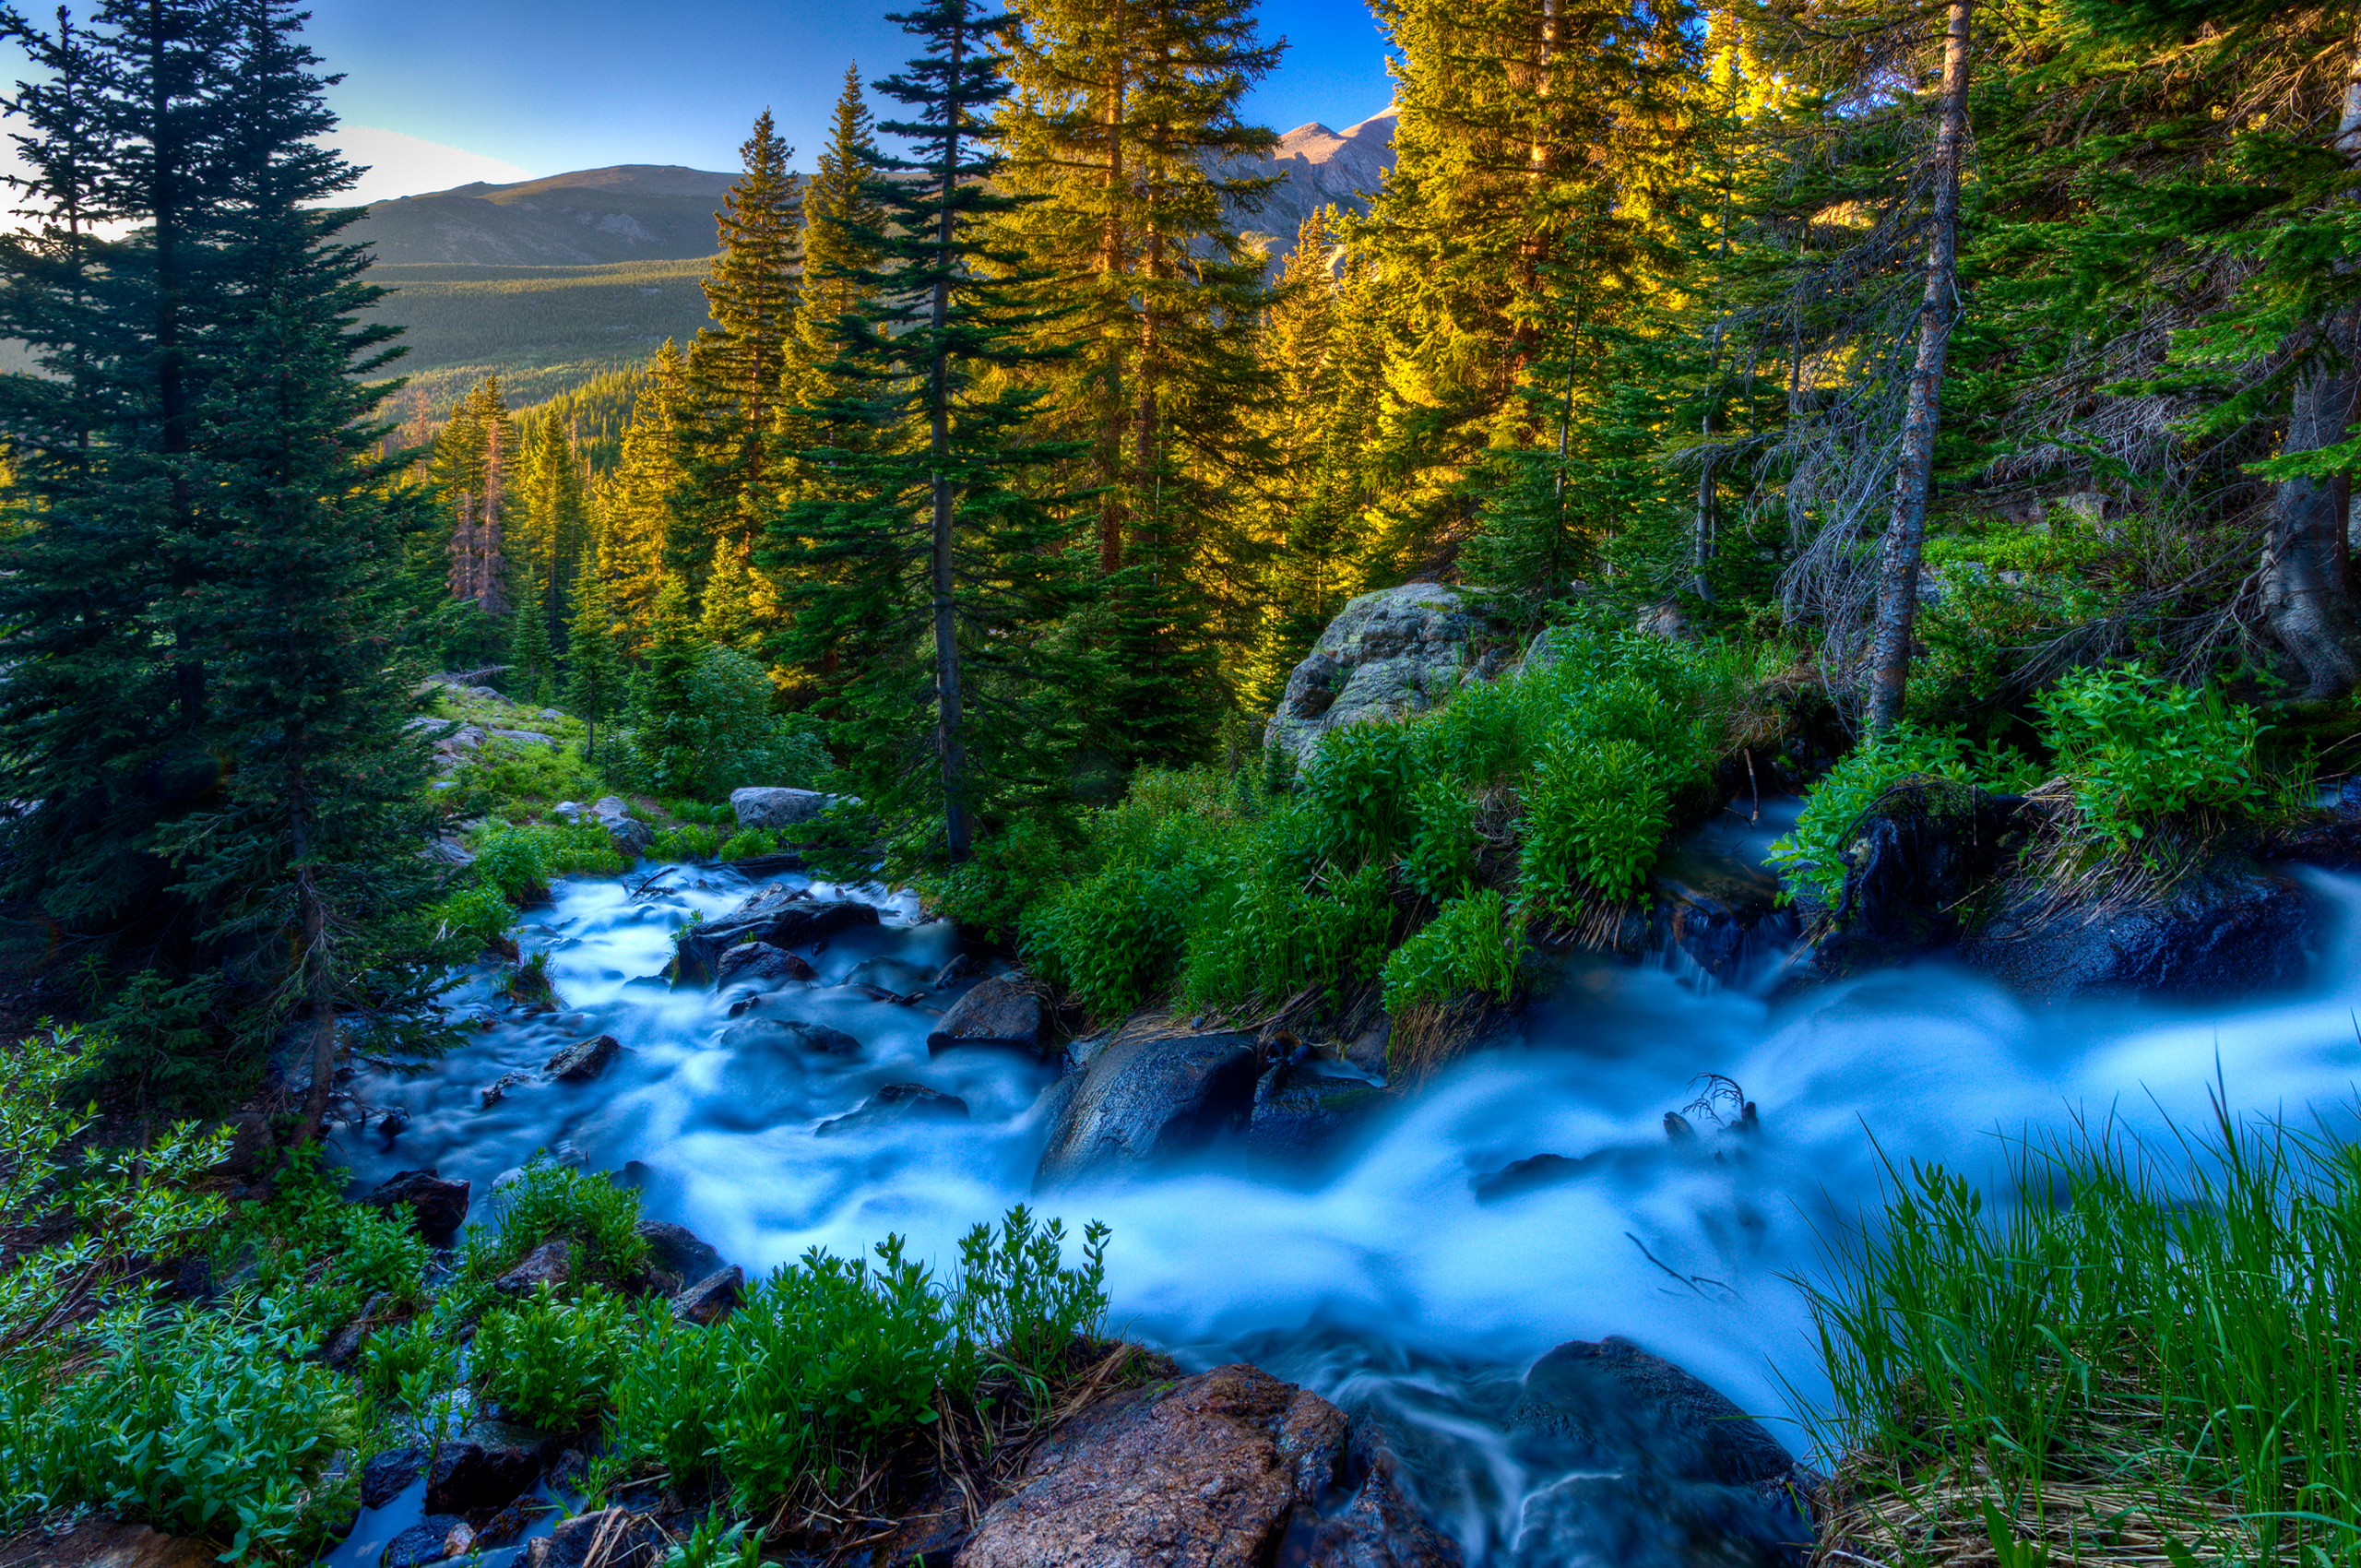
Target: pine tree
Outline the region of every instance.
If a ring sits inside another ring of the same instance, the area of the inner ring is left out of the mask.
[[[967,859],[978,809],[1035,789],[1056,765],[1055,734],[1031,699],[1040,687],[1042,637],[1070,602],[1061,529],[1047,506],[1013,488],[1023,469],[1069,454],[1021,441],[1035,399],[1004,387],[1006,373],[1044,358],[1012,295],[1035,281],[1016,256],[986,244],[981,221],[1013,209],[1014,199],[991,188],[991,110],[1007,93],[992,47],[1007,18],[981,17],[969,0],[934,0],[895,18],[927,51],[876,89],[908,107],[912,118],[878,126],[911,148],[909,158],[873,156],[878,227],[848,234],[879,262],[850,276],[867,302],[843,323],[848,349],[828,373],[839,394],[797,413],[820,438],[798,457],[815,481],[774,520],[760,564],[778,570],[789,617],[774,646],[780,658],[821,682],[820,711],[836,720],[866,802],[923,846],[918,855]],[[906,738],[929,731],[923,750]]]
[[[753,624],[752,574],[734,550],[726,542],[718,545],[708,576],[698,624],[700,637],[709,646],[743,649],[752,639]]]
[[[687,791],[700,774],[691,680],[705,646],[692,616],[687,585],[678,575],[666,576],[652,608],[648,634],[633,685],[631,703],[636,745],[648,762],[658,788],[673,791]]]
[[[803,270],[794,338],[788,346],[780,409],[772,432],[774,479],[783,495],[792,495],[805,478],[793,454],[818,444],[819,433],[801,414],[848,394],[831,373],[848,347],[842,318],[860,308],[869,296],[859,279],[880,259],[865,236],[879,231],[883,211],[870,189],[875,148],[872,120],[863,99],[857,65],[848,65],[835,113],[830,137],[801,200]]]
[[[655,601],[669,571],[684,575],[693,564],[699,571],[710,558],[710,544],[691,563],[695,531],[680,517],[681,498],[690,485],[686,426],[693,413],[684,359],[669,339],[650,361],[622,437],[620,465],[595,496],[594,547],[610,575],[608,588],[617,619],[634,644],[646,636]]]
[[[574,614],[570,620],[566,699],[587,727],[586,757],[596,757],[598,725],[620,708],[625,695],[625,670],[616,640],[614,622],[602,576],[594,562],[577,579]]]
[[[547,604],[551,595],[538,562],[528,558],[518,573],[518,593],[511,622],[504,689],[520,700],[542,704],[552,701],[554,683],[554,658],[549,631]]]
[[[715,326],[700,332],[690,350],[688,377],[696,410],[694,483],[688,493],[703,532],[689,569],[701,578],[712,544],[726,541],[742,552],[752,535],[754,511],[763,500],[768,434],[776,422],[795,322],[798,293],[798,199],[787,164],[793,152],[777,138],[772,115],[765,109],[742,149],[743,173],[729,192],[717,220],[719,252],[704,287]]]
[[[391,329],[352,320],[384,292],[362,282],[366,255],[334,237],[358,212],[322,206],[358,173],[315,140],[334,126],[296,17],[275,0],[109,7],[82,39],[105,85],[83,146],[109,196],[10,255],[13,308],[35,307],[49,384],[5,386],[23,493],[43,511],[8,547],[8,658],[35,659],[10,680],[0,719],[14,799],[42,802],[15,819],[11,861],[23,891],[149,976],[129,993],[191,1008],[240,1056],[161,1087],[187,1094],[241,1082],[288,1022],[302,1022],[313,1065],[304,1127],[316,1131],[349,1035],[386,1047],[420,1041],[432,1008],[413,922],[430,875],[417,852],[425,759],[399,731],[406,706],[391,659],[395,528],[383,493],[391,469],[362,460],[384,433],[370,422]],[[109,491],[121,497],[107,520],[120,547],[151,564],[95,602],[77,534]],[[106,248],[105,307],[77,324],[72,232],[94,218],[132,225]],[[110,371],[113,428],[78,412],[77,382],[98,354],[135,346],[138,357]],[[109,713],[125,699],[151,703],[160,749]],[[77,730],[113,754],[97,778],[77,777]],[[111,644],[123,655],[108,692],[84,684]],[[116,1020],[126,1040],[176,1022],[125,1013]],[[37,142],[64,144],[53,115],[34,120]],[[172,600],[142,607],[125,593],[160,590]]]

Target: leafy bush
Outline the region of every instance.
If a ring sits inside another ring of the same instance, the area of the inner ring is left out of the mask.
[[[689,823],[660,830],[654,835],[649,854],[658,861],[705,861],[717,859],[722,837],[712,826]]]
[[[339,1180],[320,1169],[316,1149],[292,1151],[276,1174],[271,1201],[247,1206],[220,1233],[214,1247],[215,1262],[227,1273],[240,1257],[251,1262],[255,1292],[284,1302],[287,1320],[320,1337],[360,1313],[373,1299],[383,1296],[397,1306],[424,1300],[429,1251],[403,1213],[348,1204],[342,1198]]]
[[[588,820],[575,824],[554,822],[519,826],[501,822],[484,828],[473,838],[474,870],[483,883],[494,888],[513,903],[521,904],[547,897],[550,876],[571,873],[612,874],[625,869],[603,826]]]
[[[2262,803],[2270,791],[2256,765],[2256,748],[2262,728],[2251,709],[2225,702],[2216,690],[2174,685],[2139,664],[2071,671],[2037,700],[2047,740],[2074,784],[2076,803],[2087,821],[2119,851],[2130,849],[2159,820],[2200,809],[2247,810]]]
[[[497,887],[478,884],[460,887],[434,905],[430,912],[441,932],[462,938],[478,949],[498,944],[516,925],[518,910]]]
[[[1431,777],[1418,785],[1412,794],[1411,810],[1415,826],[1401,862],[1406,882],[1424,897],[1438,902],[1459,894],[1474,878],[1478,865],[1474,802],[1451,777]]]
[[[303,1357],[309,1336],[265,1303],[251,1316],[186,1308],[155,1324],[124,1313],[101,1319],[93,1336],[96,1363],[55,1390],[43,1407],[30,1396],[41,1373],[11,1369],[0,1396],[0,1418],[11,1430],[11,1448],[30,1434],[45,1456],[33,1475],[11,1475],[3,1494],[14,1502],[46,1500],[53,1507],[83,1503],[153,1522],[167,1533],[227,1540],[232,1561],[307,1555],[326,1544],[329,1526],[352,1507],[356,1478],[321,1479],[331,1455],[360,1440],[357,1407],[341,1376]]]
[[[726,862],[777,852],[780,842],[778,834],[774,830],[750,828],[740,831],[721,842],[715,852],[715,857]]]
[[[1282,860],[1239,865],[1228,903],[1215,895],[1201,901],[1185,944],[1184,990],[1192,1002],[1216,1005],[1258,999],[1277,1002],[1312,984],[1334,991],[1347,980],[1373,977],[1382,963],[1395,918],[1383,866],[1368,865],[1348,876],[1332,875],[1324,888],[1307,888],[1302,876]]]
[[[1003,942],[1014,936],[1026,913],[1045,897],[1047,890],[1074,869],[1076,857],[1074,833],[1060,821],[1027,814],[977,845],[969,861],[918,878],[920,890],[931,909],[962,927]]]
[[[760,664],[734,647],[708,647],[699,655],[682,691],[687,711],[677,722],[656,727],[646,720],[618,731],[603,754],[609,774],[624,787],[650,794],[684,794],[710,801],[746,786],[825,788],[835,765],[809,723],[779,715],[770,680]],[[679,740],[658,746],[654,738],[658,729]]]
[[[1104,1227],[1087,1229],[1081,1268],[1062,1266],[1061,1226],[1039,1228],[1021,1206],[1008,1213],[997,1240],[981,1225],[963,1241],[961,1282],[948,1290],[892,1236],[875,1248],[876,1262],[840,1259],[815,1248],[754,1287],[738,1311],[710,1328],[652,1314],[615,1383],[614,1450],[628,1461],[658,1463],[676,1479],[716,1477],[746,1506],[765,1503],[806,1483],[832,1491],[846,1471],[932,1420],[938,1391],[966,1398],[996,1360],[1034,1373],[1053,1364],[1075,1335],[1095,1330],[1104,1316]]]
[[[542,1427],[568,1427],[606,1402],[632,1344],[644,1332],[643,1314],[613,1292],[592,1286],[570,1300],[558,1300],[544,1283],[519,1307],[490,1311],[481,1321],[472,1358],[483,1393],[509,1414]],[[652,1310],[666,1310],[659,1301]]]
[[[1848,868],[1845,856],[1862,820],[1898,781],[1925,774],[1972,785],[1976,778],[1972,752],[1960,737],[1947,731],[1931,731],[1903,722],[1880,737],[1866,740],[1846,755],[1809,793],[1793,831],[1771,843],[1766,858],[1780,870],[1786,882],[1779,897],[1784,904],[1800,897],[1823,909],[1833,909],[1841,897]]]
[[[1659,761],[1634,740],[1600,740],[1588,734],[1562,733],[1547,742],[1543,761],[1525,794],[1520,885],[1521,899],[1534,914],[1571,917],[1578,914],[1587,895],[1619,900],[1638,892],[1655,860],[1659,843],[1669,827],[1669,810]]]
[[[592,799],[608,792],[606,779],[585,760],[578,747],[571,743],[550,746],[506,742],[492,737],[457,776],[462,789],[485,790],[501,800],[512,802],[551,802]]]
[[[1386,1012],[1397,1017],[1420,1004],[1439,1004],[1466,992],[1505,999],[1514,990],[1523,927],[1497,889],[1483,888],[1445,903],[1436,918],[1403,943],[1384,963],[1383,995]]]
[[[1330,734],[1324,739],[1295,791],[1318,822],[1319,853],[1347,867],[1356,867],[1389,854],[1412,822],[1411,803],[1419,758],[1412,728],[1406,723],[1363,723]]]
[[[537,1154],[516,1178],[495,1188],[492,1200],[492,1227],[469,1225],[463,1241],[462,1274],[472,1284],[482,1285],[511,1267],[541,1242],[560,1237],[579,1244],[585,1272],[621,1283],[641,1272],[647,1258],[647,1243],[637,1232],[641,1203],[637,1192],[618,1186],[602,1174],[586,1172],[551,1161],[545,1154]]]

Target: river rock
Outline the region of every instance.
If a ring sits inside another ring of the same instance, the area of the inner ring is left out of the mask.
[[[1356,597],[1344,607],[1293,672],[1264,733],[1264,745],[1283,748],[1307,763],[1326,733],[1363,720],[1399,719],[1447,698],[1467,671],[1491,654],[1502,664],[1514,651],[1501,629],[1464,600],[1460,591],[1437,583],[1416,583]]]
[[[1779,1482],[1792,1472],[1795,1461],[1766,1430],[1724,1396],[1684,1370],[1619,1336],[1601,1342],[1568,1342],[1552,1350],[1532,1366],[1510,1419],[1511,1431],[1529,1444],[1554,1451],[1568,1462],[1738,1487]]]
[[[674,1289],[706,1277],[724,1268],[724,1260],[718,1251],[683,1226],[658,1220],[641,1220],[636,1227],[636,1233],[647,1244],[647,1267],[675,1281]]]
[[[1172,1568],[1264,1568],[1299,1509],[1311,1506],[1337,1483],[1347,1429],[1346,1418],[1330,1403],[1248,1365],[1228,1365],[1172,1384],[1123,1393],[1093,1405],[1037,1449],[1014,1491],[989,1508],[955,1560],[959,1568],[1099,1568],[1119,1562]]]
[[[469,1208],[470,1183],[463,1180],[442,1180],[433,1168],[420,1170],[399,1171],[357,1201],[362,1204],[386,1209],[397,1205],[409,1206],[418,1231],[430,1241],[448,1236],[464,1220]]]
[[[1921,774],[1898,781],[1858,820],[1840,854],[1845,865],[1842,890],[1833,909],[1815,911],[1826,923],[1813,956],[1813,966],[1823,975],[1843,975],[1917,956],[1954,943],[1963,930],[1963,911],[2003,868],[2023,837],[2023,799],[1992,795],[1962,783]]]
[[[377,1508],[386,1506],[423,1475],[429,1455],[424,1445],[411,1444],[375,1455],[362,1467],[359,1497],[363,1507]]]
[[[852,1112],[821,1123],[814,1130],[815,1135],[828,1136],[915,1121],[957,1121],[968,1119],[969,1108],[964,1099],[913,1083],[888,1084]]]
[[[589,809],[591,818],[606,830],[612,849],[627,861],[637,860],[648,852],[654,842],[654,830],[647,824],[632,816],[627,802],[619,797],[611,796],[599,799]]]
[[[572,1243],[561,1239],[552,1239],[534,1247],[519,1263],[493,1281],[493,1289],[513,1297],[529,1296],[543,1284],[554,1289],[566,1283],[571,1277]]]
[[[2167,993],[2214,997],[2241,995],[2295,982],[2303,976],[2317,932],[2313,912],[2300,887],[2286,876],[2253,868],[2222,867],[2186,877],[2161,897],[2111,909],[2106,903],[2061,902],[2031,894],[2012,898],[1987,926],[1962,943],[1962,958],[2027,995],[2052,1002],[2082,995]]]
[[[772,989],[791,981],[811,981],[817,979],[816,972],[805,959],[764,942],[746,942],[722,951],[716,967],[718,983],[730,986],[744,986]]]
[[[513,1071],[504,1075],[480,1092],[480,1107],[487,1110],[504,1101],[510,1090],[532,1083],[532,1078],[528,1073]]]
[[[678,941],[673,975],[679,983],[704,984],[714,980],[720,954],[742,942],[760,942],[780,949],[801,947],[856,926],[879,924],[879,913],[872,906],[849,900],[811,900],[798,890],[775,885],[759,891],[726,915],[687,929]]]
[[[742,829],[781,829],[799,826],[822,814],[839,799],[835,795],[806,790],[788,788],[751,787],[733,790],[729,798],[738,826]]]
[[[1036,1172],[1036,1187],[1139,1168],[1148,1162],[1201,1146],[1225,1129],[1250,1120],[1260,1057],[1252,1035],[1242,1033],[1121,1039],[1094,1058],[1056,1121]]]
[[[613,1036],[602,1034],[569,1045],[550,1058],[545,1066],[546,1073],[559,1081],[577,1083],[587,1082],[599,1076],[616,1058],[622,1048]]]
[[[989,977],[977,982],[948,1009],[927,1039],[931,1054],[960,1046],[991,1046],[1014,1048],[1038,1055],[1040,1051],[1045,1014],[1041,997],[1018,982],[1003,977]]]
[[[843,1031],[804,1020],[754,1017],[730,1025],[718,1037],[718,1044],[734,1051],[809,1051],[829,1056],[848,1057],[860,1055],[860,1041]]]
[[[1350,1079],[1333,1079],[1283,1068],[1265,1075],[1274,1081],[1266,1091],[1259,1088],[1241,1143],[1248,1151],[1266,1158],[1293,1162],[1314,1159],[1330,1151],[1337,1141],[1367,1115],[1388,1101],[1385,1090]]]
[[[1614,1564],[1616,1568],[1801,1568],[1811,1557],[1813,1532],[1805,1515],[1794,1503],[1743,1488],[1643,1474],[1569,1477],[1527,1498],[1521,1512],[1512,1561],[1513,1568],[1561,1568],[1570,1563]]]
[[[709,1327],[738,1307],[743,1301],[744,1276],[736,1265],[729,1265],[704,1277],[672,1296],[669,1306],[674,1320]]]
[[[545,748],[554,747],[556,743],[553,738],[544,733],[521,730],[492,728],[485,731],[490,737],[517,744]]]
[[[550,1535],[528,1541],[517,1560],[520,1568],[649,1568],[664,1560],[670,1540],[650,1516],[611,1507],[559,1522]]]
[[[532,1486],[554,1447],[551,1436],[535,1429],[492,1420],[480,1420],[470,1424],[460,1435],[443,1443],[429,1474],[424,1505],[432,1512],[462,1514],[481,1508],[499,1508]]]
[[[450,1555],[449,1548],[452,1532],[465,1527],[464,1521],[455,1515],[431,1515],[396,1535],[379,1557],[380,1568],[421,1568],[424,1564],[442,1562]]]

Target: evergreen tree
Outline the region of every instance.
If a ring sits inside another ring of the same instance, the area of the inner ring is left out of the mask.
[[[690,350],[688,378],[696,410],[693,498],[702,536],[690,547],[696,559],[671,563],[672,569],[702,575],[714,542],[727,541],[742,552],[753,532],[754,512],[763,498],[768,435],[776,421],[795,321],[798,292],[798,199],[787,164],[793,152],[777,138],[772,115],[765,109],[742,149],[743,173],[730,189],[717,220],[719,250],[704,287],[715,326],[699,333]]]
[[[610,575],[608,588],[616,616],[634,644],[645,636],[667,571],[685,572],[695,530],[681,520],[680,500],[690,485],[686,428],[692,413],[685,361],[669,339],[649,362],[622,438],[620,466],[595,494],[594,548]],[[710,555],[710,544],[694,564],[701,569]]]
[[[752,638],[753,621],[752,573],[726,541],[718,545],[709,573],[698,624],[700,637],[710,646],[742,649]]]
[[[566,699],[587,728],[586,756],[596,756],[598,726],[618,709],[624,698],[626,673],[615,636],[615,628],[603,578],[594,564],[577,578],[575,611],[570,622]]]
[[[693,676],[705,646],[697,633],[685,581],[676,575],[666,576],[652,607],[647,639],[633,683],[632,702],[635,739],[659,789],[677,791],[690,790],[701,768],[694,715]]]
[[[779,515],[760,564],[779,569],[789,624],[773,644],[781,658],[821,682],[820,710],[836,721],[866,802],[923,846],[917,853],[967,859],[977,809],[1044,786],[1045,765],[1056,766],[1055,734],[1030,699],[1043,679],[1042,637],[1068,604],[1062,534],[1053,515],[1012,484],[1026,467],[1067,454],[1022,443],[1035,398],[1005,388],[1006,373],[1041,362],[1047,350],[1027,339],[1039,324],[1014,307],[1012,294],[1033,282],[1017,256],[987,244],[981,223],[1015,205],[990,184],[998,165],[986,149],[992,107],[1007,93],[993,46],[1007,19],[981,16],[969,0],[935,0],[895,18],[926,47],[903,74],[874,84],[913,115],[878,127],[909,145],[909,158],[873,155],[878,226],[848,235],[879,264],[850,275],[867,302],[844,322],[848,349],[829,374],[843,394],[799,412],[821,440],[798,457],[816,481]],[[932,678],[920,696],[920,648]],[[903,742],[919,731],[931,736],[922,751]]]
[[[519,700],[543,704],[552,702],[554,686],[554,658],[549,632],[547,606],[551,594],[537,562],[528,559],[519,572],[517,604],[512,614],[504,689]]]
[[[792,494],[802,477],[793,454],[816,444],[818,434],[801,415],[801,410],[819,408],[847,394],[832,378],[832,370],[848,348],[841,318],[861,307],[868,296],[859,279],[880,259],[865,236],[879,231],[883,211],[870,189],[875,148],[872,121],[862,96],[857,65],[848,65],[827,142],[801,200],[803,269],[794,338],[788,347],[779,415],[771,436],[777,471],[774,477],[783,494]]]

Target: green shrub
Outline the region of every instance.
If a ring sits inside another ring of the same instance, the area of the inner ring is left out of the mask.
[[[2046,738],[2074,784],[2076,803],[2088,822],[2119,851],[2132,848],[2158,820],[2201,809],[2244,811],[2260,806],[2271,793],[2256,765],[2256,748],[2262,728],[2251,708],[2225,702],[2217,691],[2173,684],[2139,664],[2072,671],[2037,699]]]
[[[1386,960],[1383,969],[1383,1003],[1388,1013],[1397,1017],[1420,1004],[1440,1004],[1469,992],[1505,1000],[1516,986],[1523,927],[1499,892],[1486,887],[1446,903],[1432,921],[1405,941]]]
[[[682,691],[687,711],[658,724],[643,712],[633,726],[620,729],[601,749],[607,773],[625,789],[654,795],[685,795],[711,801],[745,786],[825,788],[834,764],[807,720],[779,715],[770,680],[761,665],[737,649],[716,646],[700,652]],[[658,732],[674,738],[658,744]]]
[[[1324,888],[1308,887],[1301,874],[1279,858],[1238,867],[1228,903],[1216,895],[1201,900],[1185,943],[1184,990],[1193,1003],[1220,1005],[1258,999],[1277,1003],[1313,984],[1335,992],[1347,980],[1372,977],[1383,962],[1395,915],[1383,866],[1368,865],[1348,876],[1331,874]]]
[[[423,1301],[430,1252],[404,1214],[348,1203],[342,1198],[340,1179],[320,1169],[316,1149],[293,1150],[275,1175],[273,1197],[267,1204],[246,1206],[216,1240],[215,1263],[228,1273],[241,1257],[252,1262],[252,1292],[284,1301],[286,1318],[321,1337],[361,1313],[372,1300],[383,1295],[397,1305]]]
[[[1026,912],[1041,902],[1051,886],[1073,872],[1077,857],[1071,829],[1056,819],[1028,814],[977,845],[972,859],[958,866],[920,876],[918,882],[930,908],[962,927],[1000,942],[1014,937]]]
[[[471,1359],[484,1394],[505,1411],[535,1426],[567,1428],[606,1403],[631,1345],[644,1332],[643,1314],[611,1291],[591,1286],[570,1300],[558,1300],[544,1283],[520,1306],[492,1311],[482,1318]],[[667,1310],[660,1301],[652,1310]]]
[[[1401,861],[1406,880],[1423,896],[1438,903],[1463,891],[1475,877],[1478,863],[1474,804],[1459,785],[1447,776],[1425,779],[1413,791],[1412,814],[1416,825]]]
[[[492,1226],[469,1225],[462,1244],[462,1273],[470,1284],[481,1286],[514,1265],[542,1241],[562,1237],[581,1248],[584,1272],[619,1283],[631,1279],[646,1266],[647,1244],[635,1229],[641,1217],[638,1193],[617,1185],[605,1176],[557,1164],[537,1153],[517,1176],[495,1189],[491,1203]]]
[[[1863,741],[1809,791],[1794,830],[1771,843],[1766,857],[1783,874],[1782,904],[1801,897],[1822,909],[1833,909],[1841,897],[1847,870],[1845,856],[1862,820],[1897,782],[1922,774],[1970,784],[1976,781],[1969,748],[1957,735],[1902,723],[1883,736]]]
[[[1412,726],[1402,723],[1362,723],[1326,735],[1295,791],[1319,823],[1319,849],[1324,857],[1354,868],[1391,853],[1411,822],[1411,800],[1419,763]]]
[[[1578,916],[1589,896],[1619,901],[1640,892],[1671,822],[1661,762],[1633,740],[1599,740],[1586,734],[1562,733],[1550,739],[1524,800],[1519,899],[1534,914],[1569,918]]]
[[[585,761],[578,747],[571,743],[548,746],[506,742],[489,738],[477,756],[462,766],[457,777],[463,789],[481,789],[506,802],[552,802],[589,800],[609,792],[605,778]]]
[[[477,948],[492,947],[500,943],[516,924],[517,909],[497,887],[478,884],[460,887],[433,906],[430,913],[440,932],[463,939]]]
[[[779,847],[779,835],[772,830],[749,828],[742,830],[722,841],[715,851],[715,858],[727,861],[776,853]]]
[[[169,1534],[225,1540],[230,1561],[305,1556],[327,1544],[329,1527],[352,1507],[356,1477],[322,1479],[330,1456],[361,1439],[356,1405],[341,1376],[303,1357],[309,1336],[264,1304],[252,1318],[187,1308],[155,1323],[119,1313],[101,1320],[95,1333],[96,1362],[53,1392],[45,1408],[28,1408],[28,1383],[18,1376],[0,1397],[12,1444],[30,1434],[47,1456],[33,1477],[10,1476],[4,1493],[13,1501],[38,1495],[53,1506],[85,1503],[151,1522]]]
[[[680,1486],[710,1478],[727,1485],[743,1507],[764,1504],[803,1484],[833,1491],[846,1473],[933,1420],[938,1393],[966,1398],[996,1362],[1037,1375],[1056,1363],[1075,1335],[1097,1331],[1104,1316],[1104,1227],[1087,1229],[1081,1268],[1062,1266],[1061,1226],[1039,1228],[1021,1206],[1005,1217],[998,1240],[981,1225],[963,1241],[960,1284],[946,1289],[891,1236],[875,1249],[876,1262],[839,1259],[815,1248],[750,1289],[746,1302],[718,1324],[705,1328],[653,1313],[627,1355],[614,1387],[613,1447],[628,1462],[659,1464]]]
[[[657,860],[678,861],[708,861],[718,858],[722,837],[714,827],[694,823],[687,823],[661,830],[654,835],[649,854]]]
[[[1187,916],[1204,879],[1192,866],[1160,870],[1124,859],[1062,889],[1025,921],[1020,942],[1026,961],[1055,984],[1072,992],[1092,1016],[1112,1020],[1132,1010],[1168,979],[1180,956]]]
[[[481,881],[516,905],[546,898],[550,876],[571,873],[612,874],[625,869],[603,826],[588,820],[575,824],[553,822],[522,826],[502,823],[484,827],[473,839],[474,870]]]

